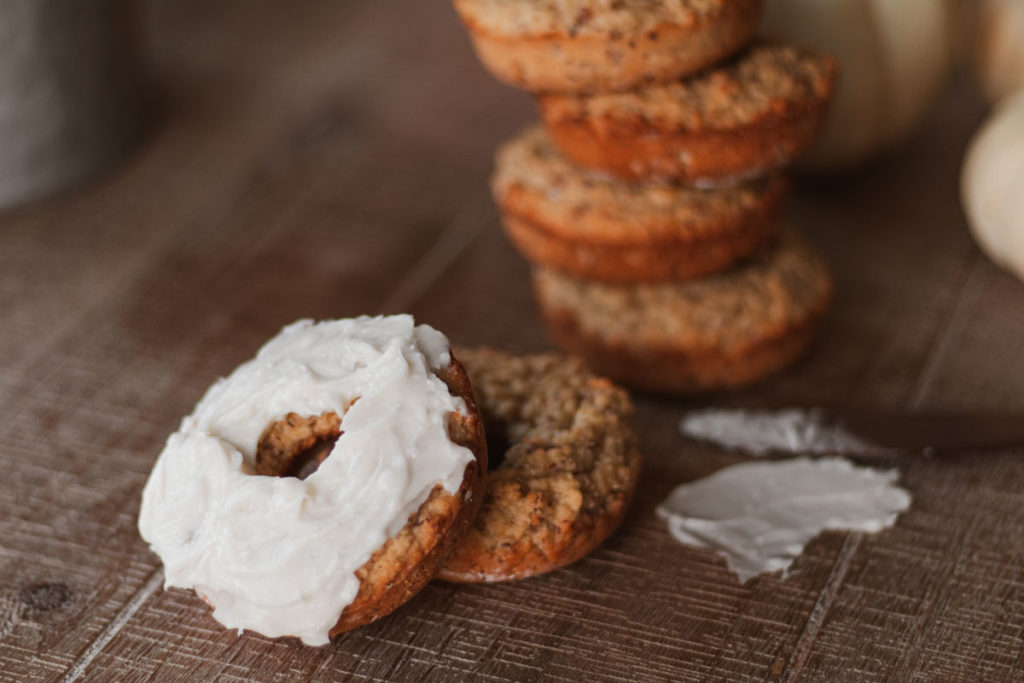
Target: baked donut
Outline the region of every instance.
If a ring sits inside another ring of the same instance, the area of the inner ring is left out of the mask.
[[[621,522],[636,486],[641,460],[628,419],[633,408],[626,392],[594,374],[577,359],[553,353],[520,357],[488,349],[458,350],[471,379],[496,464],[489,474],[481,512],[438,576],[453,582],[493,582],[524,578],[556,569],[580,558],[604,541]]]
[[[482,498],[486,456],[482,427],[466,375],[442,334],[403,315],[322,322],[301,321],[287,327],[230,375],[214,384],[166,442],[143,492],[139,532],[165,563],[165,585],[193,589],[214,608],[213,616],[226,627],[253,630],[270,637],[295,636],[310,645],[326,644],[330,637],[392,612],[431,579],[474,518]]]
[[[778,236],[778,216],[788,183],[777,174],[720,190],[703,190],[682,186],[614,181],[572,165],[553,147],[543,129],[535,126],[500,148],[492,187],[508,237],[530,261],[589,279],[618,283],[684,280],[716,272],[768,245]]]
[[[832,297],[832,279],[823,261],[791,232],[784,232],[779,245],[728,271],[683,283],[612,285],[578,279],[549,269],[534,270],[534,287],[543,316],[555,341],[567,350],[583,357],[593,369],[629,386],[651,391],[682,394],[737,387],[756,381],[794,361],[810,344]]]
[[[836,64],[832,58],[791,45],[761,43],[740,54],[736,59],[693,78],[644,87],[630,93],[550,94],[538,97],[541,116],[553,140],[572,162],[626,179],[638,180],[661,179],[711,186],[728,184],[759,175],[790,163],[814,141],[824,121],[835,84]]]
[[[643,84],[670,80],[698,71],[738,51],[752,39],[761,16],[762,0],[597,0],[454,0],[454,5],[467,28],[481,62],[501,81],[534,92],[585,92],[629,89]]]

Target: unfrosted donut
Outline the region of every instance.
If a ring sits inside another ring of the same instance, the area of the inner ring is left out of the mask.
[[[641,459],[629,421],[632,405],[626,392],[588,370],[580,360],[555,353],[517,356],[487,349],[458,350],[471,379],[497,465],[488,475],[484,503],[475,522],[439,574],[440,579],[462,582],[490,582],[524,578],[552,570],[577,560],[601,544],[621,522],[638,480]]]
[[[659,180],[710,188],[730,186],[770,173],[791,163],[813,143],[824,122],[835,86],[837,67],[833,58],[793,45],[760,41],[735,58],[691,78],[645,86],[630,92],[558,93],[539,96],[538,105],[548,134],[567,159],[581,167],[602,172],[623,180],[646,182]]]
[[[762,0],[559,0],[454,0],[454,6],[467,28],[478,56],[495,77],[509,84],[535,92],[584,92],[628,90],[648,83],[662,82],[694,74],[737,52],[752,39],[761,17]]]

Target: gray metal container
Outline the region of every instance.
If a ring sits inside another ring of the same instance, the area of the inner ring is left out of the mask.
[[[128,0],[0,0],[0,209],[40,198],[78,183],[123,156],[138,138],[140,127],[139,69],[134,4]]]

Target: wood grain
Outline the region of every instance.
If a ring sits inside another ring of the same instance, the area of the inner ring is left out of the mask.
[[[957,200],[957,173],[963,145],[983,112],[966,85],[954,85],[919,139],[889,159],[853,175],[798,180],[790,217],[831,257],[840,288],[836,308],[812,355],[782,375],[744,392],[685,400],[638,396],[636,422],[647,461],[638,499],[621,530],[589,558],[546,576],[497,586],[432,585],[393,615],[322,648],[225,631],[191,592],[161,589],[162,570],[135,530],[140,490],[163,441],[212,380],[249,356],[270,334],[292,319],[408,310],[462,342],[531,352],[550,346],[531,300],[527,267],[501,236],[486,185],[494,146],[534,116],[528,97],[494,83],[477,64],[453,13],[444,1],[158,2],[149,5],[149,42],[165,103],[147,144],[119,171],[54,202],[0,217],[0,393],[5,409],[0,416],[0,680],[545,680],[1021,680],[1024,654],[1024,466],[1019,453],[903,463],[900,471],[916,502],[894,529],[877,536],[826,533],[809,546],[789,577],[761,576],[741,586],[716,555],[675,543],[654,515],[654,507],[675,486],[744,458],[684,441],[675,425],[686,409],[707,405],[776,405],[819,402],[967,409],[1024,409],[1024,286],[988,263],[971,244]]]

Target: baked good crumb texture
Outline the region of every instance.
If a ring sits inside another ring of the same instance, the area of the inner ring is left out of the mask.
[[[620,523],[635,488],[641,460],[629,420],[633,407],[625,391],[590,371],[580,360],[553,353],[519,357],[488,349],[457,350],[471,378],[497,466],[489,473],[483,506],[472,527],[438,576],[447,580],[473,582],[518,579],[546,572],[576,561],[601,543]]]

